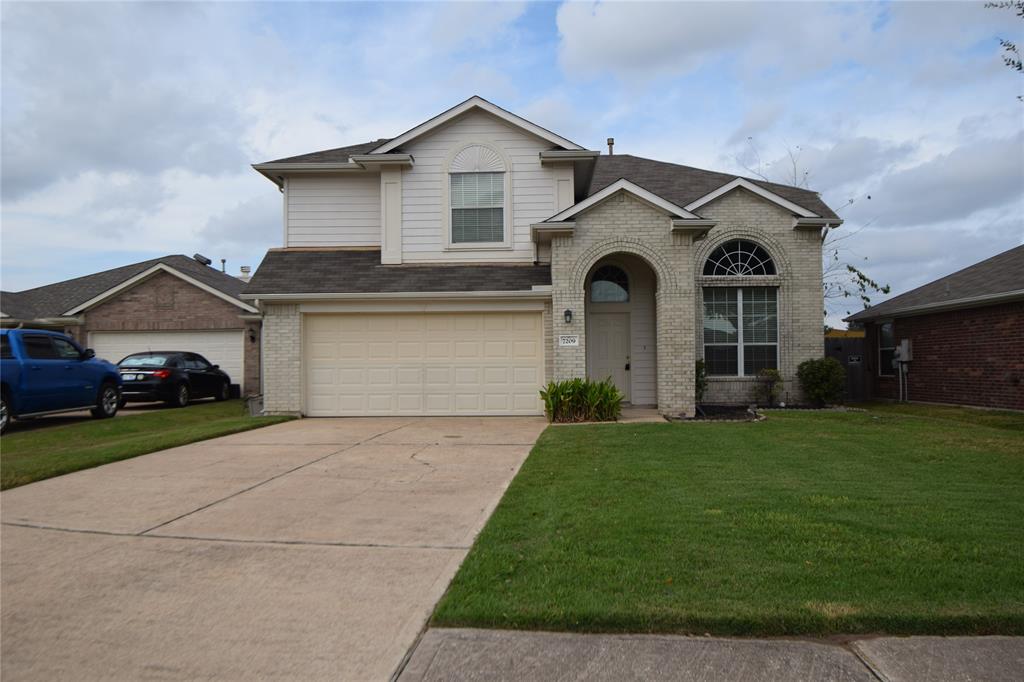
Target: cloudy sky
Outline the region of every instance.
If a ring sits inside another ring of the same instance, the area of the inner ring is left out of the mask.
[[[845,217],[843,255],[898,293],[1024,242],[1024,105],[1018,99],[1024,80],[1002,64],[999,36],[1024,43],[1023,22],[1008,11],[987,9],[980,3],[568,3],[562,4],[2,3],[2,288],[18,290],[168,253],[200,253],[227,260],[229,269],[258,264],[265,250],[281,242],[280,197],[275,187],[248,167],[253,162],[395,135],[476,93],[590,148],[602,149],[605,137],[616,137],[616,151],[746,175],[756,171],[776,181],[805,181]],[[857,305],[834,304],[833,318]]]

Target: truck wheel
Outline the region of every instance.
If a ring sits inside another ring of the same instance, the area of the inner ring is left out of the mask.
[[[183,383],[178,386],[172,399],[167,401],[170,406],[175,407],[186,407],[189,403],[191,398],[189,386]]]
[[[230,395],[230,385],[228,382],[224,382],[219,389],[215,397],[215,401],[225,401],[229,399]]]
[[[11,419],[7,394],[4,392],[0,397],[0,433],[5,432]]]
[[[93,417],[99,419],[111,418],[115,416],[118,410],[118,405],[120,396],[116,386],[111,383],[104,383],[101,387],[97,397],[96,406],[90,411]]]

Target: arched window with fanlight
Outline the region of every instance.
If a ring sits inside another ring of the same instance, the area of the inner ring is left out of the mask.
[[[625,271],[615,265],[605,265],[596,269],[591,279],[590,294],[590,301],[596,303],[620,303],[629,301],[629,280]]]
[[[510,191],[507,162],[496,147],[484,144],[471,144],[461,149],[450,161],[448,166],[449,230],[449,245],[454,248],[505,245],[509,244],[510,206],[509,197]]]
[[[774,262],[765,249],[753,242],[746,240],[737,239],[726,242],[715,249],[704,263],[703,276],[769,276],[777,274]]]
[[[763,369],[778,369],[778,288],[770,286],[705,286],[703,290],[703,333],[705,366],[708,376],[742,376],[755,377]],[[709,277],[728,277],[732,278],[774,276],[777,272],[774,261],[765,249],[753,242],[745,240],[731,240],[717,247],[704,263],[703,275]]]

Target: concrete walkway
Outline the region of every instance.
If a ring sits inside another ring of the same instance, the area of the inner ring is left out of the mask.
[[[301,420],[156,453],[6,491],[2,495],[2,676],[4,680],[265,679],[385,680],[395,673],[479,531],[545,425],[542,418]]]
[[[844,645],[802,640],[755,640],[646,635],[586,635],[563,633],[452,629],[431,629],[424,635],[400,677],[399,682],[557,680],[561,681],[592,680],[615,682],[666,680],[685,682],[782,682],[942,682],[1019,681],[1024,671],[1024,637],[924,637],[859,639]]]

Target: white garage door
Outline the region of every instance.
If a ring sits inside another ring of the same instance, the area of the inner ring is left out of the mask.
[[[153,350],[185,351],[198,353],[214,364],[218,364],[230,377],[232,383],[241,384],[243,379],[243,332],[239,330],[210,331],[109,332],[93,332],[89,334],[89,344],[95,351],[97,356],[115,363],[129,354]]]
[[[516,313],[427,313],[307,315],[304,320],[306,413],[311,416],[369,415],[503,415],[543,413],[538,393],[544,378],[543,316],[538,312]]]

